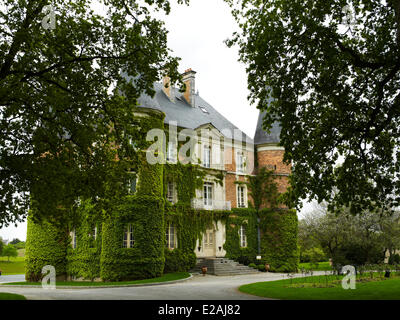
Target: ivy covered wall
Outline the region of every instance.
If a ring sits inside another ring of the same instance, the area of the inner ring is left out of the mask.
[[[280,272],[292,272],[298,269],[299,255],[297,243],[298,225],[298,218],[295,210],[287,209],[278,210],[264,209],[260,211],[261,222],[260,220],[260,227],[262,231],[261,236],[261,249],[262,255],[266,263],[270,264],[271,271]]]
[[[75,249],[70,245],[68,246],[67,257],[67,264],[66,269],[69,276],[76,278],[82,278],[92,280],[100,276],[100,259],[102,244],[102,213],[96,211],[96,208],[91,204],[90,200],[84,200],[81,204],[76,213],[75,217],[76,217],[75,221],[70,223],[70,230],[75,230],[77,244]]]
[[[226,223],[226,241],[223,248],[227,251],[226,257],[232,259],[241,263],[248,264],[256,260],[258,243],[257,238],[257,219],[256,210],[252,208],[233,208],[227,216]],[[247,240],[247,247],[241,247],[239,235],[239,228],[243,225],[245,228],[245,232]]]
[[[138,183],[135,193],[118,199],[110,199],[109,212],[100,212],[87,200],[82,200],[81,205],[74,215],[74,219],[63,227],[56,227],[47,223],[39,224],[28,221],[27,252],[27,280],[41,279],[41,268],[47,264],[54,265],[58,275],[67,275],[77,278],[91,279],[100,278],[106,281],[113,281],[157,277],[165,272],[186,271],[196,265],[196,239],[202,240],[202,234],[220,220],[226,227],[225,244],[226,257],[244,263],[257,262],[258,248],[257,231],[259,226],[262,230],[261,247],[262,262],[270,263],[273,271],[294,271],[297,267],[297,216],[294,210],[259,209],[264,202],[273,203],[276,192],[271,182],[271,174],[262,169],[259,176],[249,178],[249,198],[254,199],[249,205],[255,204],[255,208],[234,208],[230,211],[193,210],[190,202],[196,195],[196,190],[201,189],[205,175],[213,175],[216,183],[223,185],[224,175],[221,171],[205,170],[198,165],[168,164],[159,164],[151,165],[146,161],[146,152],[139,152],[134,160],[132,170],[138,174]],[[140,122],[143,135],[138,145],[144,151],[149,144],[144,142],[146,133],[153,128],[163,129],[163,115],[149,111],[148,117],[142,117]],[[169,223],[174,223],[177,234],[177,249],[167,249],[165,237],[166,229]],[[128,224],[133,226],[134,247],[130,248],[123,248],[123,238],[125,229]],[[166,200],[167,184],[170,181],[175,183],[178,202],[173,204]],[[246,231],[247,247],[241,247],[239,236],[239,227],[244,226]],[[76,230],[77,248],[72,248],[69,234],[70,230]],[[258,217],[262,218],[260,226],[257,221]],[[95,226],[97,231],[95,238],[93,232]]]
[[[31,209],[28,216],[27,235],[26,247],[25,268],[25,276],[27,281],[39,281],[42,277],[42,268],[46,265],[51,265],[55,267],[56,273],[59,279],[62,279],[66,274],[66,262],[67,250],[70,240],[67,227],[63,228],[60,226],[54,226],[47,222],[38,223],[33,221],[34,209]]]

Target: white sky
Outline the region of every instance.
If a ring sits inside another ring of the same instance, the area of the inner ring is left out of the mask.
[[[247,100],[247,77],[244,65],[238,62],[238,53],[237,48],[229,48],[222,42],[231,36],[237,26],[230,12],[229,6],[222,0],[190,0],[190,6],[173,4],[170,15],[163,18],[169,31],[168,37],[169,47],[173,50],[172,54],[181,58],[180,72],[190,68],[197,72],[196,77],[196,91],[199,90],[199,94],[219,112],[250,137],[254,136],[258,115],[258,111],[255,105],[251,105]],[[13,238],[26,239],[26,221],[16,227],[12,226],[0,230],[0,238],[13,240]],[[308,205],[299,213],[299,217],[312,207]]]

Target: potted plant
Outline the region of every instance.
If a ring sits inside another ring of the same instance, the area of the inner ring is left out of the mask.
[[[202,269],[203,276],[205,276],[207,272],[207,266],[202,266],[201,271]]]

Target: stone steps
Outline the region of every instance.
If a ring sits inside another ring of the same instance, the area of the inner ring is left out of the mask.
[[[207,274],[211,274],[219,276],[228,275],[253,274],[261,272],[257,270],[244,265],[229,259],[223,258],[205,258],[201,259],[197,259],[197,265],[188,272],[195,273],[202,273],[201,268],[206,265],[207,269]]]

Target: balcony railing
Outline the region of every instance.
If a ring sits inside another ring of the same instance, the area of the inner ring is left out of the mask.
[[[231,203],[230,201],[216,200],[209,200],[207,204],[204,203],[204,199],[195,198],[193,199],[192,200],[192,208],[196,209],[211,210],[231,210]]]

